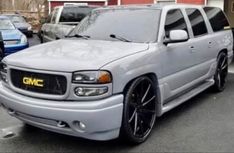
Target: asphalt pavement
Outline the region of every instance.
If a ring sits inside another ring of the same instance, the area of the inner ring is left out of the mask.
[[[81,153],[96,152],[110,152],[123,153],[130,152],[134,153],[143,152],[149,153],[150,152],[234,152],[234,99],[234,63],[230,67],[227,86],[224,92],[216,94],[208,90],[202,93],[159,118],[157,119],[156,124],[149,139],[143,144],[136,146],[129,145],[119,140],[115,140],[106,142],[102,142],[92,141],[74,137],[59,134],[24,125],[21,121],[11,117],[4,111],[0,107],[0,152],[4,153],[7,152],[26,152],[30,153],[35,152],[77,152]],[[35,36],[30,40],[30,44],[35,45],[39,43],[39,39]]]

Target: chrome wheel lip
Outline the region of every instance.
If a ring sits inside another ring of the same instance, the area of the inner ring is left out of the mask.
[[[148,136],[150,132],[153,127],[155,121],[156,115],[156,102],[155,104],[156,98],[156,94],[154,90],[152,82],[147,79],[141,79],[135,86],[133,89],[132,93],[135,97],[134,98],[138,97],[138,101],[133,102],[130,100],[131,101],[128,107],[129,107],[127,118],[127,123],[128,123],[132,133],[134,137],[141,138],[143,139]],[[133,91],[140,87],[138,86],[143,84],[143,80],[144,81],[148,83],[146,89],[145,87],[144,93],[139,95],[139,94]],[[148,105],[153,106],[153,110],[148,110]],[[150,116],[148,121],[144,120],[147,116]],[[152,111],[152,114],[150,115],[146,115],[147,113],[151,113],[150,111]],[[153,93],[153,96],[149,98],[149,94],[151,96]],[[147,109],[145,109],[143,108],[147,108]],[[129,110],[132,109],[132,111]],[[139,98],[140,96],[140,100]]]

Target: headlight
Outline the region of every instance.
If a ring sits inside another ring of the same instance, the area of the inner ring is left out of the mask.
[[[107,71],[85,71],[81,72],[77,72],[73,73],[72,81],[73,83],[90,84],[105,84],[110,83],[112,82],[112,78],[110,73]]]
[[[28,31],[31,31],[32,30],[32,26],[29,26],[28,29]]]
[[[102,95],[108,92],[108,87],[78,87],[74,89],[74,93],[78,96],[82,97],[87,96],[97,96]]]
[[[27,42],[27,37],[24,35],[22,35],[20,43],[22,44],[26,44]]]
[[[83,84],[90,84],[86,86],[84,85],[78,85],[78,86],[74,88],[74,94],[79,97],[99,96],[103,95],[107,93],[109,89],[107,84],[111,83],[112,82],[112,78],[110,73],[107,71],[84,71],[80,72],[77,72],[73,73],[72,82],[72,83]],[[92,84],[92,86],[89,85]]]

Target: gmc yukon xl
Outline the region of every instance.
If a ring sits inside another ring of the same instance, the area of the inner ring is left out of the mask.
[[[217,92],[224,91],[228,72],[228,67],[233,57],[233,36],[225,15],[219,8],[188,5],[154,5],[124,6],[115,6],[96,9],[89,15],[70,33],[68,38],[32,47],[4,58],[1,71],[0,96],[0,102],[9,114],[28,124],[44,129],[64,134],[95,140],[109,140],[122,136],[131,142],[140,143],[146,140],[150,134],[157,118],[203,91],[210,88]]]

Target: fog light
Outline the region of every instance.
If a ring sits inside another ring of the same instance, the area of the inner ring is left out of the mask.
[[[1,80],[7,83],[8,82],[6,74],[1,73]]]
[[[86,128],[86,125],[80,121],[74,121],[73,124],[76,128],[76,130],[80,132],[84,132]]]
[[[80,129],[84,130],[86,128],[85,124],[84,124],[81,122],[79,122]]]
[[[74,89],[74,93],[78,96],[95,96],[102,95],[108,92],[108,87],[78,87]]]

